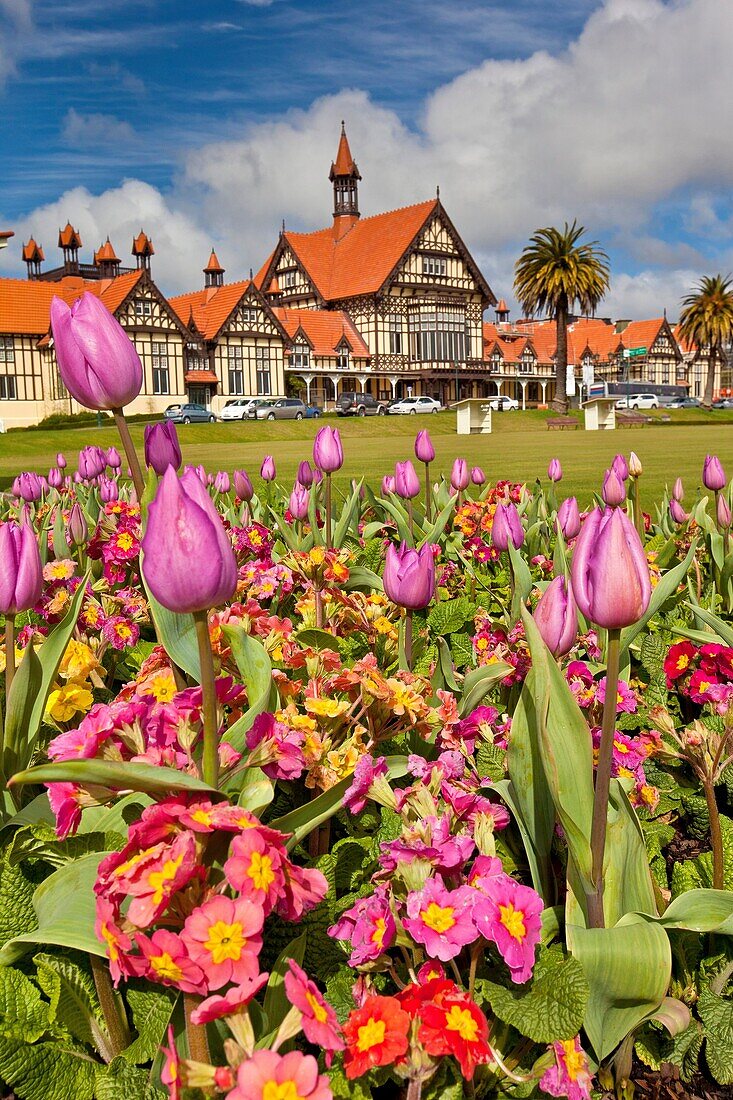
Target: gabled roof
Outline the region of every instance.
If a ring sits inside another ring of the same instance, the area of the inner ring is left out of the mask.
[[[45,258],[42,248],[35,242],[34,238],[31,237],[27,243],[23,245],[22,254],[23,260],[27,262],[43,262]]]
[[[56,295],[70,305],[86,291],[96,295],[113,314],[121,305],[144,275],[143,271],[134,271],[109,280],[85,280],[77,276],[67,276],[54,282],[0,279],[0,332],[11,334],[43,336],[48,332],[50,323],[50,309],[52,300]]]
[[[345,340],[353,356],[367,358],[371,355],[368,347],[346,312],[337,310],[315,310],[275,307],[273,311],[290,338],[294,340],[299,332],[303,333],[316,355],[333,356]]]
[[[82,247],[82,241],[80,236],[76,229],[72,226],[69,221],[64,228],[59,230],[58,245],[59,248],[73,248],[78,249]]]
[[[665,324],[665,317],[639,321],[631,321],[619,335],[625,348],[645,347],[649,350]]]
[[[169,302],[184,325],[189,325],[192,317],[197,329],[206,340],[215,340],[228,319],[242,300],[250,292],[255,298],[258,306],[279,324],[272,311],[258,291],[253,280],[249,279],[226,284],[219,287],[210,287],[170,298]],[[285,339],[286,335],[283,329],[282,335]]]

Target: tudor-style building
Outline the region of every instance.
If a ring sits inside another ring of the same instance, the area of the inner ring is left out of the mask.
[[[497,300],[438,198],[362,219],[358,207],[358,183],[361,179],[343,125],[337,155],[330,171],[334,202],[332,226],[308,234],[282,230],[275,248],[254,279],[273,306],[290,310],[340,311],[349,316],[371,355],[368,366],[358,366],[354,357],[334,367],[323,365],[330,386],[316,372],[315,385],[332,400],[342,391],[360,389],[382,399],[409,394],[431,393],[447,402],[459,396],[484,395],[489,392],[483,355],[482,312]],[[290,354],[287,371],[304,376],[296,351]]]

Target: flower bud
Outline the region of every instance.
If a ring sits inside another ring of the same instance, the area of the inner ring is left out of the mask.
[[[721,463],[717,456],[707,455],[704,461],[702,477],[703,482],[706,488],[712,491],[718,491],[724,488],[726,484],[726,477]]]
[[[631,625],[640,619],[649,605],[651,588],[648,563],[636,529],[620,508],[595,508],[585,520],[575,546],[571,571],[573,594],[579,609],[587,619],[610,630]]]
[[[65,455],[61,452],[59,452],[56,457],[56,462],[57,466],[61,469],[65,469],[67,465],[67,461]]]
[[[612,461],[611,468],[617,475],[622,482],[626,481],[629,476],[629,468],[625,456],[622,454],[617,454]]]
[[[420,492],[420,483],[415,470],[411,461],[407,461],[396,464],[394,481],[396,494],[404,499],[411,499],[418,496]]]
[[[611,468],[606,471],[602,491],[602,496],[606,504],[610,506],[618,506],[622,504],[626,496],[624,482],[613,465]]]
[[[107,466],[114,470],[120,469],[122,462],[121,457],[116,447],[112,446],[105,452],[106,466]]]
[[[435,451],[427,429],[423,429],[417,433],[415,441],[415,455],[418,460],[426,464],[431,463],[435,458]]]
[[[580,516],[576,497],[569,497],[563,501],[558,510],[557,517],[563,534],[566,540],[574,539],[580,531],[581,527]]]
[[[430,545],[426,543],[418,550],[407,547],[406,543],[402,542],[399,548],[391,544],[387,549],[383,579],[385,593],[392,602],[412,610],[419,610],[427,607],[433,597],[435,586],[435,567],[433,554]]]
[[[106,466],[106,455],[95,446],[89,446],[84,448],[79,452],[78,471],[83,480],[91,481],[95,478],[103,471]]]
[[[481,486],[487,481],[483,469],[478,466],[474,466],[471,471],[471,481],[474,485]]]
[[[78,502],[75,502],[70,511],[67,529],[67,539],[71,547],[75,547],[83,545],[86,541],[88,537],[88,528],[84,514]]]
[[[563,476],[560,462],[557,458],[553,458],[548,465],[548,478],[554,482],[559,482]]]
[[[49,470],[48,479],[48,483],[50,487],[57,490],[60,489],[63,483],[63,476],[61,470],[57,467],[53,467]]]
[[[177,471],[181,466],[182,458],[175,424],[171,421],[165,421],[146,425],[144,432],[144,455],[146,465],[152,468],[158,476],[161,476],[170,465]]]
[[[686,523],[689,519],[689,515],[685,511],[681,504],[674,496],[669,503],[669,508],[671,517],[676,524]]]
[[[70,307],[59,297],[52,299],[50,315],[55,351],[61,377],[69,393],[81,404],[89,409],[108,410],[121,408],[137,397],[142,387],[143,377],[141,361],[133,344],[119,323],[95,295],[87,292]]]
[[[32,609],[40,598],[43,584],[42,567],[38,545],[32,528],[25,523],[19,524],[12,521],[0,525],[0,614],[11,616]]]
[[[114,479],[105,477],[100,479],[99,490],[100,498],[103,503],[109,503],[118,500],[119,496],[119,489],[117,481]]]
[[[634,451],[631,451],[629,456],[628,467],[630,476],[635,479],[641,476],[643,472],[643,467],[641,461]]]
[[[262,463],[260,473],[263,480],[270,482],[275,480],[276,474],[276,469],[274,460],[271,455],[266,455]]]
[[[496,548],[501,551],[507,551],[510,540],[516,550],[524,543],[524,532],[518,512],[514,504],[508,504],[498,504],[493,518],[491,533],[492,541]]]
[[[289,510],[294,519],[301,521],[307,517],[309,504],[309,494],[306,488],[296,481],[289,499]]]
[[[34,502],[40,499],[42,494],[42,484],[38,475],[33,472],[24,472],[19,475],[18,482],[18,494],[25,502],[29,503]]]
[[[564,576],[560,575],[554,578],[539,600],[534,612],[533,618],[546,645],[556,658],[563,656],[569,652],[576,640],[578,628],[577,610],[572,592],[568,587]]]
[[[684,497],[684,490],[683,483],[681,477],[678,477],[674,483],[673,492],[673,497],[676,501],[681,502]]]
[[[306,489],[310,488],[313,482],[313,471],[307,459],[300,462],[298,469],[297,480]]]
[[[227,494],[230,489],[230,479],[228,473],[225,471],[218,471],[214,480],[214,485],[217,492]]]
[[[390,493],[395,493],[395,477],[386,474],[382,479],[381,488],[381,493],[383,497]]]
[[[465,490],[469,483],[469,472],[465,459],[460,458],[456,458],[453,464],[451,475],[451,486],[456,493]]]
[[[153,596],[167,609],[181,613],[203,611],[222,603],[233,595],[237,582],[237,565],[233,549],[218,512],[209,495],[195,474],[187,472],[179,479],[174,470],[168,466],[159,484],[156,496],[149,506],[147,525],[142,542],[144,579]]]
[[[315,466],[325,474],[331,474],[340,469],[343,464],[343,450],[339,430],[324,426],[318,430],[314,439],[313,452],[313,459]]]
[[[245,502],[249,502],[255,493],[248,473],[244,470],[235,470],[233,476],[233,480],[235,492],[238,498]]]
[[[731,524],[731,510],[724,496],[722,494],[718,496],[717,507],[717,523],[720,528],[728,528]]]

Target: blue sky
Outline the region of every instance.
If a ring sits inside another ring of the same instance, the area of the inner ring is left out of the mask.
[[[52,260],[58,222],[71,217],[91,249],[109,232],[120,256],[126,254],[131,226],[142,220],[156,243],[156,277],[170,291],[197,286],[206,247],[215,244],[232,279],[262,262],[283,219],[294,228],[320,228],[330,218],[328,163],[335,152],[339,119],[344,116],[362,174],[362,209],[366,214],[425,198],[440,184],[444,202],[497,292],[509,296],[512,263],[527,234],[539,225],[579,216],[611,254],[615,278],[609,307],[629,315],[675,307],[683,287],[708,269],[733,266],[733,150],[728,129],[710,119],[710,103],[730,102],[733,5],[715,0],[465,0],[212,0],[203,4],[184,0],[0,0],[0,147],[3,151],[0,222],[25,236],[34,231]],[[17,256],[6,250],[2,268],[18,270]]]

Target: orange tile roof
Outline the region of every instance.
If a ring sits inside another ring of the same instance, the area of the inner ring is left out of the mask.
[[[76,229],[68,221],[67,224],[64,228],[59,230],[58,247],[82,248],[82,241],[80,236]]]
[[[212,248],[210,257],[206,266],[203,270],[204,272],[219,273],[223,273],[225,269],[221,265],[213,248]]]
[[[361,178],[351,153],[343,121],[342,126],[336,161],[332,163],[330,173],[330,180],[337,176],[354,176],[358,179]]]
[[[32,236],[27,243],[23,245],[22,254],[23,260],[29,262],[40,262],[46,260],[42,249],[35,241]]]
[[[354,356],[360,358],[368,358],[370,353],[367,345],[346,312],[337,310],[315,310],[275,307],[273,311],[290,337],[294,339],[299,329],[303,331],[308,341],[317,355],[333,356],[340,343],[346,339]]]
[[[133,255],[154,255],[155,251],[151,239],[141,230],[137,237],[133,238],[131,253]]]
[[[0,231],[0,239],[5,240],[9,239],[15,235],[14,231],[8,230]]]
[[[206,340],[214,340],[222,326],[253,283],[248,279],[241,281],[225,284],[220,287],[206,288],[170,298],[169,303],[184,325],[189,325],[191,317],[199,331]]]
[[[570,324],[568,330],[569,345],[572,344],[575,363],[579,362],[587,350],[601,362],[606,362],[620,350],[622,346],[621,336],[615,331],[615,326],[599,318],[582,318]]]
[[[647,347],[647,351],[654,342],[664,324],[664,317],[647,320],[630,322],[620,335],[621,340],[625,348]]]
[[[187,371],[184,376],[185,383],[218,383],[220,380],[216,374],[210,370],[200,370],[195,370]]]
[[[45,281],[4,279],[0,280],[0,332],[12,334],[44,336],[48,331],[50,322],[50,308],[52,299],[57,295],[70,305],[86,291],[96,295],[111,312],[115,312],[126,298],[143,275],[142,271],[134,271],[112,279],[89,281],[77,276],[67,276],[56,282]]]
[[[108,237],[107,239],[94,254],[94,261],[96,265],[101,261],[116,262],[120,262]]]

